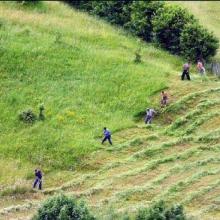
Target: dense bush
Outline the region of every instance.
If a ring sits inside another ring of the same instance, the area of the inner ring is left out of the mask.
[[[78,9],[82,9],[83,10],[88,11],[92,10],[92,4],[93,2],[89,0],[65,0],[65,2]]]
[[[35,220],[66,220],[70,219],[77,220],[95,220],[95,216],[94,218],[89,212],[84,203],[78,203],[75,199],[68,197],[64,195],[57,195],[59,196],[54,196],[48,199],[39,209],[37,215],[32,219]]]
[[[92,4],[92,8],[90,12],[93,14],[97,15],[104,18],[108,21],[113,24],[121,25],[122,26],[127,23],[130,19],[130,8],[129,6],[132,2],[132,0],[123,0],[119,1],[93,1]]]
[[[164,48],[175,54],[180,54],[180,37],[181,33],[183,30],[185,25],[190,22],[191,23],[195,21],[194,17],[190,14],[189,14],[187,10],[179,6],[173,5],[165,5],[162,9],[161,8],[155,17],[154,16],[153,23],[155,36],[155,40]]]
[[[147,41],[151,41],[153,38],[153,26],[152,21],[158,10],[159,9],[160,9],[164,6],[164,2],[152,1],[135,1],[130,5],[131,11],[130,20],[126,25],[130,30],[133,33],[138,36]]]
[[[34,3],[38,3],[40,1],[38,0],[23,0],[25,1],[19,0],[21,1],[17,1],[18,3],[25,4]]]
[[[87,11],[92,14],[103,18],[113,24],[123,25],[122,26],[130,20],[130,9],[129,5],[131,4],[133,0],[110,1],[99,1],[79,0],[75,0],[77,1],[71,0],[66,0],[65,2],[69,4],[78,9],[81,9]]]
[[[186,219],[185,215],[183,211],[183,207],[179,205],[174,205],[170,207],[167,207],[163,201],[159,201],[159,202],[155,204],[151,207],[146,209],[139,210],[139,211],[135,219],[138,220],[184,220]]]
[[[195,61],[198,59],[209,59],[210,57],[215,55],[218,48],[218,40],[213,34],[209,32],[204,28],[196,22],[192,23],[190,23],[186,25],[182,33],[181,34],[180,41],[181,53],[184,57],[189,58]]]
[[[33,123],[35,122],[37,118],[33,111],[30,109],[25,111],[24,111],[19,114],[19,119],[24,122],[27,123]]]

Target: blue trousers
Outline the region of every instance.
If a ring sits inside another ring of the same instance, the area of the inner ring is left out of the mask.
[[[103,140],[102,141],[102,145],[107,139],[108,141],[112,146],[111,136],[105,136]]]
[[[42,188],[42,180],[40,178],[36,177],[33,185],[33,188],[35,188],[38,183],[38,189],[41,190]]]
[[[145,121],[146,124],[151,124],[152,120],[152,116],[146,116]]]

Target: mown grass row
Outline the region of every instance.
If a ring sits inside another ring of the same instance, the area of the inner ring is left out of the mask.
[[[130,158],[131,158],[131,160],[142,158],[150,157],[151,158],[157,155],[159,155],[161,154],[168,149],[175,146],[179,144],[186,143],[192,140],[192,137],[184,137],[173,141],[163,143],[158,146],[151,145],[151,146],[144,149],[138,152],[133,154]]]
[[[162,199],[170,200],[169,199],[169,198],[173,199],[178,195],[176,194],[181,193],[181,191],[185,189],[189,186],[199,181],[204,177],[212,175],[216,175],[220,174],[220,169],[217,169],[213,171],[202,171],[198,173],[197,173],[191,177],[188,178],[183,181],[178,181],[178,182],[174,184],[157,197],[156,196],[155,200]]]
[[[191,103],[195,103],[195,100],[198,100],[203,94],[207,95],[211,93],[220,91],[220,88],[212,88],[210,89],[204,90],[192,93],[189,93],[191,94],[185,96],[174,103],[171,103],[167,108],[163,110],[163,113],[167,113],[165,112],[172,113],[176,113],[180,110],[184,108],[185,105]]]
[[[177,160],[184,160],[188,159],[194,155],[192,154],[196,154],[197,157],[205,151],[214,151],[218,152],[219,151],[219,147],[218,146],[214,146],[210,148],[205,147],[201,146],[199,146],[195,148],[197,149],[190,149],[180,155],[175,155],[171,157],[165,157],[167,158],[157,160],[152,163],[148,164],[141,168],[137,168],[136,170],[129,171],[128,173],[124,173],[114,176],[113,175],[113,179],[109,179],[109,176],[107,182],[105,182],[106,179],[104,177],[103,178],[98,180],[104,180],[104,183],[102,181],[95,187],[86,191],[87,192],[85,192],[81,194],[85,196],[89,195],[92,195],[98,192],[105,190],[108,186],[112,184],[115,179],[122,179],[126,177],[133,176],[149,171],[156,169],[158,165],[171,162]],[[75,180],[64,185],[58,188],[56,188],[45,191],[46,194],[50,194],[60,190],[66,190],[74,187],[78,187],[79,185],[86,184],[87,181],[95,179],[100,175],[103,173],[105,173],[109,170],[110,170],[119,166],[126,166],[126,163],[118,163],[118,166],[114,165],[114,166],[109,165],[95,174],[91,174],[83,176],[79,180]],[[209,159],[201,161],[195,162],[195,165],[190,164],[193,166],[198,165],[196,166],[201,166],[205,165],[209,162],[211,163],[218,162],[218,160],[216,161],[212,159],[214,158]],[[161,180],[157,179],[158,183],[170,175],[171,174],[165,174]],[[188,169],[191,167],[186,165],[184,169]],[[174,169],[173,172],[177,171],[178,170]],[[175,141],[174,144],[176,143]]]
[[[197,191],[191,193],[184,198],[181,202],[183,205],[187,205],[192,202],[192,201],[197,199],[202,196],[215,189],[220,186],[220,180],[218,180],[213,183],[209,183],[209,185],[201,188],[199,190],[195,190]]]
[[[111,152],[123,150],[130,147],[133,147],[142,145],[144,142],[149,141],[159,140],[159,136],[157,134],[153,134],[148,136],[143,136],[141,137],[139,136],[132,139],[124,143],[117,145],[113,147],[110,147],[106,150],[110,152]]]
[[[188,122],[192,122],[192,121],[200,116],[203,112],[205,110],[213,106],[218,105],[220,104],[220,101],[218,100],[211,101],[209,100],[207,101],[201,102],[201,103],[197,105],[195,109],[189,112],[184,116],[179,118],[172,123],[166,130],[167,133],[170,134],[174,131],[180,128]]]
[[[141,168],[139,167],[123,173],[114,175],[110,180],[108,176],[108,180],[106,183],[106,179],[105,177],[104,182],[99,182],[98,186],[95,187],[87,190],[81,193],[80,194],[80,195],[85,196],[89,196],[93,195],[98,192],[104,191],[107,187],[108,186],[114,184],[114,181],[116,181],[120,179],[123,179],[141,174],[147,172],[155,170],[160,165],[170,163],[176,161],[184,161],[194,156],[194,155],[198,156],[202,151],[198,152],[198,147],[196,148],[187,150],[184,152],[178,155],[170,156],[166,157],[163,159],[158,159],[150,162],[145,165],[144,164]]]
[[[211,119],[215,117],[218,117],[220,114],[219,112],[211,112],[209,113],[204,115],[199,118],[191,124],[184,130],[186,131],[183,131],[182,135],[188,135],[193,133],[191,132],[193,132],[200,126],[204,123]]]
[[[67,183],[59,187],[52,188],[45,190],[44,194],[52,194],[57,191],[70,189],[71,188],[77,187],[83,184],[85,184],[91,180],[95,179],[99,176],[103,174],[106,174],[106,172],[120,166],[126,166],[126,163],[135,162],[136,160],[134,161],[129,158],[128,157],[127,161],[118,162],[114,162],[106,165],[106,166],[102,168],[98,171],[80,176],[79,179],[74,180]],[[190,149],[186,151],[188,152],[183,153],[180,155],[169,156],[162,159],[159,159],[149,163],[140,168],[137,168],[127,172],[120,174],[114,176],[113,179],[122,179],[126,177],[133,176],[156,168],[158,165],[168,163],[176,160],[177,159],[183,160],[188,158],[194,154],[196,153],[196,149]],[[95,189],[90,189],[86,192],[83,194],[86,195],[92,194],[100,189],[101,190],[102,190],[106,187],[111,184],[112,181],[109,180],[107,184],[108,185],[103,184],[101,180],[100,185],[99,183],[100,187],[95,187]],[[165,143],[161,146],[171,146],[171,143]],[[177,142],[172,143],[176,145]],[[181,141],[178,142],[181,143]],[[144,165],[144,160],[143,163]]]
[[[124,200],[128,200],[132,195],[139,194],[143,195],[143,193],[151,193],[151,191],[153,191],[163,184],[163,181],[174,175],[181,173],[186,172],[190,170],[195,169],[202,167],[205,167],[206,165],[213,164],[219,164],[220,160],[220,158],[216,159],[216,158],[211,157],[209,158],[204,160],[200,160],[195,162],[184,165],[178,165],[174,167],[167,171],[167,173],[159,175],[159,176],[143,185],[139,186],[135,186],[130,188],[127,188],[124,190],[123,191],[114,193],[109,202],[114,202],[112,203],[118,202]]]
[[[196,142],[201,143],[217,143],[220,139],[220,129],[218,129],[213,131],[212,131],[201,135],[196,138]],[[218,149],[218,144],[217,147]]]
[[[108,172],[107,171],[117,167],[126,165],[126,163],[130,162],[130,158],[128,158],[126,159],[121,161],[121,160],[117,162],[112,162],[108,163],[103,167],[100,168],[100,170],[96,170],[92,173],[91,171],[90,173],[81,175],[79,178],[75,179],[64,184],[62,186],[53,188],[47,189],[43,192],[46,194],[51,194],[57,191],[64,190],[66,190],[73,187],[76,187],[85,183],[91,179],[93,179],[104,173]],[[144,141],[146,141],[150,140],[150,141],[159,139],[157,135],[151,135],[146,137],[145,136],[141,137],[137,137],[129,141],[122,144],[115,145],[114,148],[109,147],[106,149],[107,153],[109,151],[119,151],[123,149],[123,150],[129,147],[139,146],[140,145],[144,143]]]

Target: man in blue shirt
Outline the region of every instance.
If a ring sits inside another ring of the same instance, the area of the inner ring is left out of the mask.
[[[38,183],[39,184],[38,187],[39,190],[43,189],[42,188],[42,174],[41,170],[37,169],[35,169],[35,180],[33,186],[34,189]]]
[[[111,133],[105,126],[103,130],[104,138],[102,141],[102,145],[107,139],[108,141],[112,146],[111,136]]]

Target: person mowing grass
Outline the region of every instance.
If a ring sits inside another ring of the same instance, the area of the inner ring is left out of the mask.
[[[186,75],[187,80],[191,80],[190,77],[189,68],[190,70],[190,62],[188,62],[184,64],[183,67],[183,72],[181,78],[183,81],[185,78]]]
[[[197,65],[197,69],[199,73],[201,76],[205,76],[205,68],[201,60],[198,60]]]
[[[105,141],[106,141],[107,139],[110,144],[111,146],[112,144],[111,137],[111,133],[105,126],[103,130],[104,137],[102,141],[102,143],[103,145]]]
[[[156,113],[157,112],[153,109],[147,108],[146,112],[145,123],[147,124],[151,124],[152,122],[152,120],[154,116]]]
[[[165,107],[166,105],[167,107],[168,99],[168,94],[166,92],[162,91],[161,94],[161,108]]]
[[[34,189],[38,183],[38,189],[41,190],[42,190],[42,174],[41,170],[37,169],[35,169],[35,180],[33,186]]]

